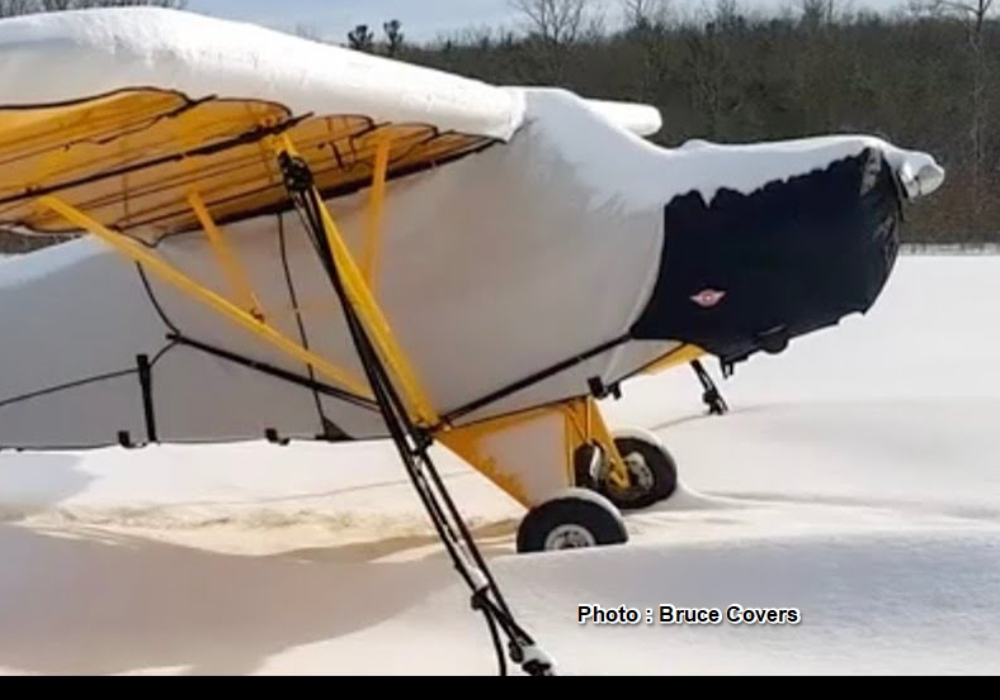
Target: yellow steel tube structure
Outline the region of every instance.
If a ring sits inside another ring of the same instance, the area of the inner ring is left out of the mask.
[[[416,375],[394,334],[388,321],[373,294],[321,195],[314,185],[310,191],[318,204],[325,236],[335,259],[334,263],[342,275],[348,301],[357,312],[370,333],[382,359],[400,383],[401,393],[413,412],[414,421],[426,429],[441,426],[441,419]],[[286,134],[281,141],[289,156],[299,157],[292,139]]]
[[[643,374],[651,375],[660,373],[684,364],[689,364],[707,355],[705,351],[695,346],[686,345],[682,347],[657,361],[643,370]]]
[[[581,439],[574,444],[574,450],[581,444],[595,441],[602,447],[609,462],[609,480],[622,489],[631,487],[631,476],[611,433],[594,399],[589,397],[569,402],[563,406],[563,410],[568,424],[574,427]]]
[[[263,322],[265,319],[262,306],[253,291],[252,286],[232,251],[227,244],[225,238],[208,211],[201,197],[196,191],[192,191],[188,197],[189,204],[196,215],[217,256],[225,274],[229,277],[234,293],[241,298],[246,310],[256,319]]]
[[[350,301],[373,337],[383,359],[402,385],[401,390],[413,409],[417,422],[428,428],[438,426],[441,421],[394,335],[389,323],[373,295],[341,235],[331,214],[316,191],[325,234],[335,257],[335,262],[344,276],[344,285]]]
[[[327,361],[290,340],[277,331],[187,276],[146,249],[139,243],[121,234],[114,232],[74,207],[55,197],[46,196],[38,199],[38,203],[48,208],[80,228],[89,232],[132,260],[147,267],[166,281],[192,297],[199,300],[283,352],[311,366],[328,380],[339,384],[361,397],[373,399],[370,390]]]
[[[373,183],[367,213],[365,246],[362,257],[362,272],[370,287],[374,290],[377,285],[378,268],[382,243],[382,223],[385,201],[387,174],[391,143],[387,138],[381,138],[378,143],[375,156]]]

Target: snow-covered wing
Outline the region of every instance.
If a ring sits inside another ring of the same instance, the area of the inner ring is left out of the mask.
[[[190,193],[197,192],[217,222],[225,224],[289,207],[276,152],[291,144],[313,167],[317,186],[327,198],[347,194],[372,184],[377,149],[387,142],[389,178],[434,167],[510,138],[523,119],[520,94],[471,80],[248,25],[163,9],[128,8],[44,14],[0,21],[0,158],[6,167],[0,177],[0,224],[28,232],[75,233],[74,227],[37,201],[49,193],[83,210],[101,224],[149,244],[203,226],[190,205]]]
[[[595,111],[616,125],[639,136],[646,137],[653,136],[661,130],[663,125],[662,115],[659,110],[651,106],[619,101],[589,100],[588,105]]]
[[[147,87],[178,91],[195,99],[216,96],[279,103],[295,114],[363,115],[375,122],[432,124],[437,129],[505,140],[520,126],[523,109],[518,93],[449,74],[301,38],[249,24],[158,8],[120,8],[39,14],[0,21],[0,80],[3,105],[33,105],[82,100],[117,91]]]
[[[250,24],[161,8],[129,7],[31,15],[0,20],[0,83],[5,87],[1,104],[7,106],[64,103],[143,86],[154,86],[194,96],[219,95],[279,103],[295,113],[362,115],[378,123],[423,123],[440,129],[507,141],[522,124],[526,108],[522,89],[503,88],[453,74],[313,41]],[[655,107],[623,101],[588,100],[590,106],[620,127],[642,136],[654,135],[662,126],[662,116]]]
[[[188,202],[190,192],[197,191],[218,223],[232,223],[288,208],[287,196],[272,146],[288,138],[313,167],[317,187],[327,199],[351,194],[372,184],[377,149],[388,143],[388,178],[393,179],[445,164],[512,138],[524,122],[525,92],[316,42],[249,25],[164,9],[122,8],[37,15],[0,21],[0,159],[6,165],[0,177],[0,224],[23,231],[50,234],[75,233],[75,227],[35,200],[50,193],[84,210],[102,224],[150,244],[203,226]],[[659,114],[655,109],[626,103],[587,102],[618,128],[646,135],[659,128]]]

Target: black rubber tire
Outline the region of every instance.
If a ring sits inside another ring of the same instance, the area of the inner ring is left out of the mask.
[[[569,496],[550,501],[530,511],[521,523],[517,539],[517,549],[520,554],[529,554],[555,551],[559,551],[558,547],[547,546],[547,541],[558,529],[567,526],[572,526],[587,533],[594,544],[580,546],[574,548],[616,546],[626,544],[629,540],[628,532],[620,515],[607,506],[588,498]]]
[[[621,510],[626,512],[646,509],[667,500],[675,494],[678,486],[678,471],[676,463],[670,452],[660,445],[636,437],[623,437],[615,439],[616,447],[623,458],[635,452],[641,454],[653,479],[650,488],[622,493],[610,483],[601,483],[599,492]]]

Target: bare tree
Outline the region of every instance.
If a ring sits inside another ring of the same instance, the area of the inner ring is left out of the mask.
[[[34,0],[0,0],[0,17],[7,17],[18,16],[28,14],[37,10]]]
[[[576,57],[574,50],[591,39],[596,28],[587,22],[593,17],[586,12],[591,0],[508,0],[508,4],[523,16],[528,26],[527,50],[535,64],[530,70],[532,82],[563,84],[571,71],[569,65]]]
[[[114,7],[151,6],[179,9],[186,9],[186,0],[0,0],[0,17],[8,17],[47,12]]]
[[[626,28],[644,30],[667,25],[670,9],[670,0],[622,0],[622,7]]]
[[[574,43],[580,35],[585,23],[588,0],[508,0],[511,7],[520,12],[527,18],[535,34],[547,43],[559,46]]]
[[[965,25],[972,66],[972,83],[970,99],[971,114],[969,136],[972,171],[972,204],[975,220],[981,222],[984,201],[984,173],[987,156],[986,150],[990,124],[988,87],[989,83],[989,59],[985,41],[987,24],[994,10],[995,0],[919,0],[910,5],[917,12],[925,11],[935,16],[957,18]]]
[[[835,0],[801,0],[802,18],[803,24],[810,27],[816,27],[830,24],[834,22],[835,18]]]
[[[386,51],[389,56],[395,56],[401,51],[404,40],[404,35],[402,31],[402,26],[399,20],[394,19],[384,23],[383,27],[386,37]]]
[[[349,44],[350,48],[355,50],[369,53],[374,51],[374,34],[367,25],[362,24],[355,27],[348,35]]]

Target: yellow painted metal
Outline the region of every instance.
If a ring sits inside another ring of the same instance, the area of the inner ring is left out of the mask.
[[[491,423],[477,426],[447,431],[436,437],[438,441],[525,508],[531,508],[531,500],[522,483],[515,477],[502,471],[495,458],[489,456],[482,447],[481,442],[492,435],[503,431]]]
[[[217,222],[237,222],[287,204],[287,194],[276,163],[264,146],[265,134],[290,133],[305,158],[315,164],[316,187],[322,192],[350,192],[369,184],[380,142],[391,144],[387,167],[388,172],[412,172],[473,153],[494,142],[490,138],[439,131],[429,123],[374,124],[364,115],[329,114],[295,117],[286,106],[261,100],[214,98],[194,100],[174,91],[144,88],[88,97],[75,102],[27,107],[0,107],[0,225],[25,233],[75,235],[74,227],[35,202],[37,196],[52,195],[84,212],[110,229],[150,245],[169,236],[201,232],[201,226],[188,201],[189,191],[196,190]]]
[[[678,366],[689,364],[707,355],[705,351],[695,346],[686,345],[682,347],[651,365],[644,370],[644,374],[658,374]]]
[[[576,456],[575,453],[577,448],[579,432],[574,424],[572,417],[564,414],[564,429],[563,434],[565,467],[568,479],[568,483],[575,485],[576,478],[575,469]]]
[[[218,228],[198,192],[192,191],[188,198],[192,208],[199,220],[205,233],[209,240],[224,272],[229,278],[235,294],[242,299],[245,310],[257,320],[263,322],[265,318],[262,306],[254,293],[248,278],[235,255],[227,244],[222,231]]]
[[[361,397],[372,398],[368,388],[322,358],[310,352],[217,294],[209,290],[159,258],[144,246],[127,237],[112,231],[79,210],[54,197],[48,196],[37,199],[38,203],[61,216],[73,224],[97,237],[130,259],[147,267],[166,281],[192,297],[201,301],[285,353],[311,366],[320,374]]]
[[[589,434],[602,448],[605,455],[610,461],[609,480],[621,489],[626,490],[631,487],[631,477],[628,469],[619,451],[612,435],[594,399],[586,398],[584,408]]]
[[[631,484],[631,476],[626,465],[604,420],[597,402],[591,396],[569,402],[562,405],[567,421],[567,425],[572,427],[575,438],[569,449],[571,456],[581,446],[585,444],[597,443],[609,461],[609,480],[622,489],[628,489]]]
[[[390,139],[382,138],[378,143],[375,156],[373,182],[367,212],[365,245],[362,256],[362,271],[367,282],[372,289],[376,289],[378,269],[382,242],[382,224],[385,202],[387,174],[391,144]]]
[[[312,194],[318,203],[325,235],[335,258],[334,262],[343,275],[344,286],[352,306],[358,313],[362,322],[371,334],[382,359],[400,383],[401,394],[412,410],[414,421],[426,429],[440,426],[441,420],[422,386],[395,336],[387,319],[373,295],[340,232],[333,217],[318,191],[313,187]],[[281,140],[290,156],[298,156],[293,141],[287,135]]]
[[[597,402],[591,398],[580,398],[441,432],[437,437],[440,442],[454,452],[510,496],[526,507],[530,507],[533,503],[524,487],[514,474],[518,465],[502,465],[483,448],[483,443],[488,439],[530,424],[548,416],[559,416],[563,421],[563,431],[565,464],[561,465],[528,465],[538,469],[564,469],[566,483],[575,484],[575,454],[580,447],[596,443],[610,462],[608,480],[624,491],[631,486],[632,479],[627,467],[602,416]]]
[[[352,304],[371,333],[383,360],[402,385],[401,389],[415,413],[416,421],[426,427],[438,426],[441,421],[394,335],[390,325],[372,294],[341,236],[332,216],[323,202],[319,200],[324,229],[337,261],[338,268],[344,273],[345,288]]]
[[[565,405],[560,404],[533,409],[458,428],[453,428],[439,433],[435,439],[460,457],[522,506],[530,508],[533,502],[525,487],[515,475],[517,465],[502,465],[484,449],[483,444],[486,440],[531,424],[546,417],[557,416],[564,419],[566,427],[567,462],[563,465],[526,465],[530,468],[547,469],[565,468],[566,483],[574,484],[573,459],[574,446],[582,443],[576,440],[569,427]]]

